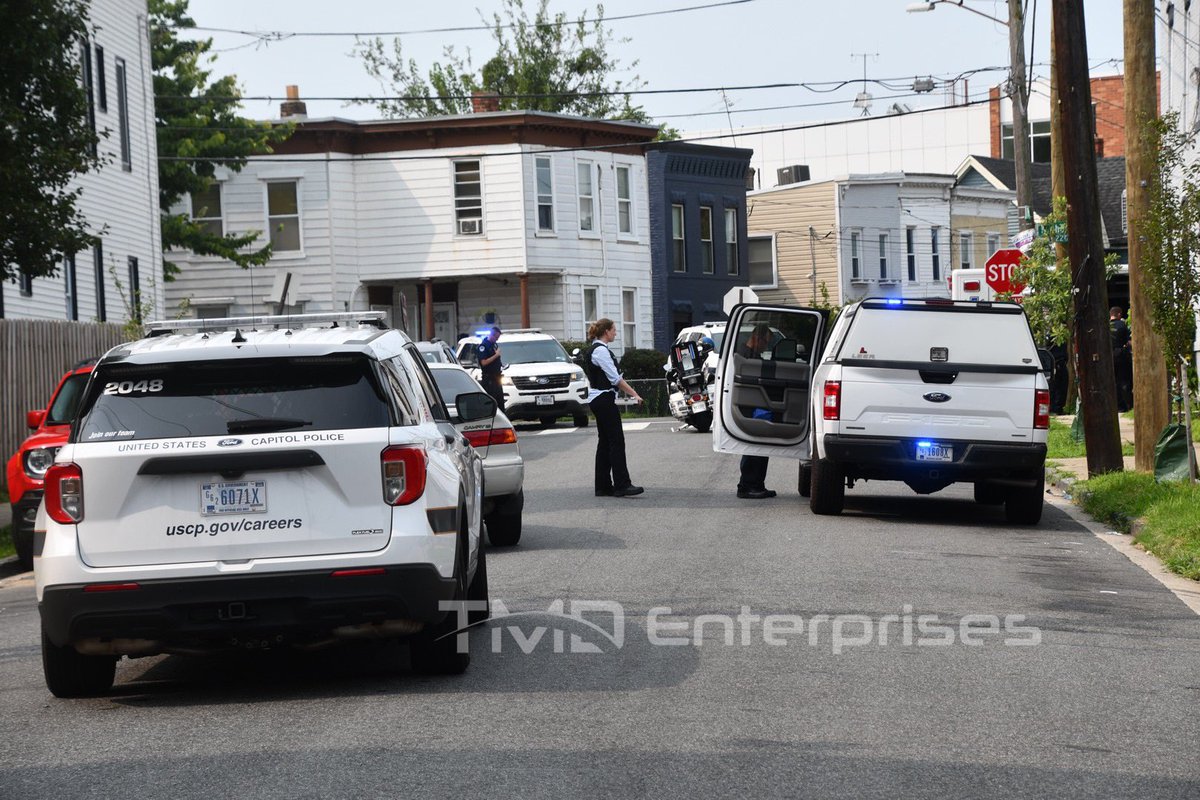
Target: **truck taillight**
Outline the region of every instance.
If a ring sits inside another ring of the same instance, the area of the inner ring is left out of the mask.
[[[824,385],[824,393],[823,418],[827,420],[836,420],[840,419],[840,392],[841,386],[840,381],[826,381]]]
[[[44,480],[44,501],[47,513],[51,519],[60,524],[74,524],[80,522],[84,515],[82,473],[80,467],[74,463],[52,464],[46,472]]]
[[[406,505],[412,503],[422,495],[425,487],[426,479],[427,457],[423,447],[419,445],[400,445],[388,447],[381,454],[381,467],[384,499],[387,504],[394,506]]]
[[[1034,429],[1048,429],[1050,417],[1050,394],[1048,390],[1035,390]]]

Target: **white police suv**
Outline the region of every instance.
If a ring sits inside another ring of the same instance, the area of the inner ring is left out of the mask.
[[[457,613],[441,601],[488,600],[482,517],[482,459],[451,423],[492,417],[496,403],[482,391],[458,395],[451,419],[419,351],[404,333],[382,328],[381,314],[361,313],[151,323],[150,337],[112,349],[96,364],[69,439],[46,474],[46,492],[35,533],[35,568],[45,679],[55,696],[91,695],[112,687],[117,658],[296,645],[313,647],[353,638],[410,637],[412,666],[420,672],[451,673],[465,670],[470,658],[456,647]],[[486,603],[476,603],[475,620],[486,617]]]
[[[578,428],[589,424],[587,400],[589,385],[582,368],[574,363],[556,338],[535,328],[505,330],[498,343],[503,367],[501,383],[505,399],[505,412],[511,420],[537,420],[544,428],[553,425],[559,417],[570,416]],[[472,377],[479,378],[478,347],[487,331],[459,340],[456,355],[460,364],[472,372]]]

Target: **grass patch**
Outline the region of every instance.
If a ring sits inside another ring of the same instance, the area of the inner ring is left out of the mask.
[[[1078,502],[1090,515],[1128,534],[1134,519],[1145,518],[1145,524],[1135,540],[1162,560],[1170,570],[1193,580],[1200,580],[1200,486],[1185,482],[1156,482],[1152,475],[1145,473],[1123,472],[1099,476],[1076,485]]]
[[[1086,456],[1086,450],[1084,442],[1077,442],[1072,438],[1070,426],[1052,417],[1048,433],[1047,454],[1048,459],[1080,458]],[[1122,441],[1122,456],[1134,456],[1134,444]]]
[[[6,558],[15,554],[15,549],[12,538],[12,525],[0,527],[0,558]]]

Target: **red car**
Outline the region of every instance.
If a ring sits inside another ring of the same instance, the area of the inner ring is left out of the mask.
[[[55,389],[46,408],[27,412],[27,425],[33,432],[21,445],[7,463],[6,478],[12,509],[12,537],[20,564],[26,568],[31,567],[34,547],[33,532],[37,511],[43,495],[43,478],[61,446],[66,443],[71,423],[75,417],[80,399],[94,365],[94,359],[79,364],[64,375]]]

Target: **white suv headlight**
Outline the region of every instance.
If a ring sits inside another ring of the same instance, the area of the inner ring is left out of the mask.
[[[586,379],[585,372],[581,369],[576,369],[572,374],[572,381],[581,381]]]
[[[54,449],[44,448],[34,448],[27,452],[24,459],[24,468],[27,475],[36,478],[42,478],[53,463],[56,454]]]
[[[512,378],[506,374],[502,374],[500,378],[500,383],[503,385],[513,385]]]

